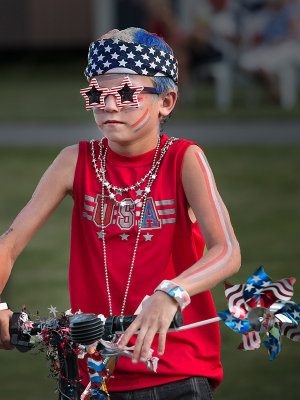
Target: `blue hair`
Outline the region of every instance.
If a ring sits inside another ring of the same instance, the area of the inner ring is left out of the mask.
[[[139,29],[134,35],[134,39],[133,37],[134,43],[136,43],[146,45],[150,47],[153,47],[158,49],[163,50],[169,53],[173,53],[170,47],[165,43],[163,39],[154,34],[152,34],[142,29]]]
[[[163,50],[170,54],[173,53],[171,49],[165,42],[162,38],[154,34],[148,32],[142,29],[140,29],[134,33],[133,38],[134,43],[145,45],[156,48],[156,49]],[[167,91],[172,89],[177,91],[177,86],[171,78],[167,77],[154,76],[152,79],[154,81],[157,90],[163,93]]]
[[[153,76],[151,78],[155,85],[155,87],[159,92],[164,93],[168,91],[169,90],[173,90],[177,91],[178,89],[176,84],[171,78],[162,76]]]

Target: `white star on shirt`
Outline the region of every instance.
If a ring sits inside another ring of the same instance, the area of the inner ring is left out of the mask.
[[[120,60],[119,63],[120,66],[124,66],[125,67],[127,63],[124,59],[122,60]]]
[[[140,44],[136,46],[135,45],[136,51],[142,51],[142,47]]]
[[[149,56],[146,54],[142,54],[142,58],[145,60],[149,60]]]
[[[104,234],[105,235],[104,231],[103,233],[101,232],[97,232],[98,237],[99,239],[103,239]]]
[[[100,68],[98,68],[97,73],[100,74],[104,71]]]
[[[124,233],[119,236],[122,238],[122,241],[125,240],[127,241],[129,236],[128,234]]]
[[[102,54],[98,56],[98,61],[102,61],[104,57]]]
[[[165,62],[167,66],[170,66],[170,61],[169,60],[165,60],[167,61]]]
[[[147,69],[143,69],[142,72],[143,75],[148,75],[148,73]]]
[[[164,73],[165,71],[166,73],[167,69],[163,64],[162,69]]]
[[[143,194],[143,190],[139,189],[137,190],[136,191],[136,196],[141,196]]]
[[[151,64],[150,62],[150,67],[154,69],[156,68],[156,65],[153,61]]]
[[[165,53],[166,54],[162,49],[160,52],[161,56],[165,57]]]
[[[92,65],[92,69],[95,69],[96,68],[96,64],[94,62]]]
[[[142,235],[145,237],[145,241],[151,241],[153,236],[154,235],[150,235],[148,231],[146,235]]]
[[[153,48],[149,48],[149,53],[151,54],[155,54],[155,50]]]
[[[117,59],[119,57],[119,53],[118,55],[116,52],[112,54],[112,59]]]
[[[108,52],[110,52],[111,48],[109,45],[105,47],[105,51]]]
[[[127,47],[125,44],[123,44],[120,46],[120,50],[126,51]]]
[[[161,60],[157,55],[155,58],[156,62],[160,63],[161,61]]]
[[[93,52],[94,55],[97,55],[98,53],[98,49],[95,49]]]

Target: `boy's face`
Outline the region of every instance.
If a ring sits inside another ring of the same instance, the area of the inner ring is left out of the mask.
[[[97,82],[100,88],[107,88],[108,95],[101,99],[101,107],[93,107],[93,111],[96,123],[98,127],[106,138],[112,141],[123,143],[129,142],[142,136],[153,134],[158,134],[160,121],[159,120],[159,115],[167,115],[170,111],[167,110],[166,105],[165,96],[154,94],[141,90],[141,87],[149,87],[154,88],[154,84],[149,77],[137,75],[111,74],[104,74],[96,77]],[[137,95],[134,102],[121,103],[119,95],[116,95],[117,90],[127,79],[132,85],[132,90],[139,87],[136,91]],[[174,104],[172,108],[174,107],[177,95],[174,91]]]

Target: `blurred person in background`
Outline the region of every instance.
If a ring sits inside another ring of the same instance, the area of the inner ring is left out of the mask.
[[[286,108],[290,108],[295,105],[297,94],[296,88],[297,84],[297,70],[300,66],[300,14],[299,5],[296,1],[286,0],[265,0],[265,9],[260,13],[264,21],[261,32],[257,31],[252,37],[252,42],[248,42],[250,48],[245,50],[241,55],[239,64],[241,68],[245,73],[256,77],[266,83],[269,94],[272,100],[277,103],[280,102]]]
[[[229,0],[205,0],[203,1],[194,1],[194,5],[191,9],[191,16],[192,26],[190,34],[190,44],[195,46],[189,48],[197,61],[197,56],[203,62],[218,61],[222,59],[228,59],[235,58],[236,45],[239,41],[236,24],[233,11],[233,3]]]
[[[190,69],[196,80],[202,76],[211,78],[215,81],[216,102],[219,109],[224,110],[228,109],[231,104],[233,80],[233,74],[237,61],[237,46],[239,42],[239,37],[234,12],[234,3],[229,0],[204,0],[202,1],[190,0],[190,18],[191,24],[188,43],[188,51],[190,59]]]

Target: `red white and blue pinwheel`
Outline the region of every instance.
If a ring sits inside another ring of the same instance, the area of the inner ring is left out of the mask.
[[[300,328],[297,321],[300,319],[300,305],[290,300],[294,293],[293,285],[297,279],[289,278],[273,281],[265,272],[261,265],[248,279],[245,284],[240,284],[232,285],[225,281],[225,294],[228,304],[228,309],[223,312],[218,312],[218,315],[233,331],[242,333],[242,341],[238,348],[244,350],[255,350],[263,343],[268,350],[271,362],[277,356],[281,349],[281,339],[283,335],[294,341],[300,341]],[[262,342],[261,337],[262,333],[265,337]]]

